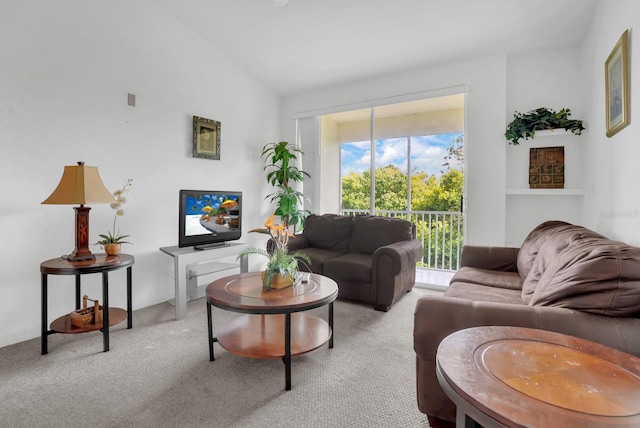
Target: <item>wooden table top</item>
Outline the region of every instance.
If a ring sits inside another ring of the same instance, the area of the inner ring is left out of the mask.
[[[123,254],[112,256],[104,254],[95,254],[96,260],[90,260],[74,262],[65,259],[61,257],[48,260],[41,263],[40,268],[41,273],[57,275],[73,275],[95,273],[113,270],[130,266],[134,264],[134,259],[133,255]]]
[[[446,383],[456,397],[451,397],[458,406],[471,406],[467,410],[478,410],[504,426],[548,427],[619,427],[640,426],[640,358],[622,352],[593,342],[553,332],[524,328],[495,326],[471,328],[451,334],[440,344],[436,357],[438,374]]]
[[[338,291],[337,284],[332,279],[316,274],[311,274],[309,282],[296,284],[282,289],[271,289],[267,291],[263,290],[260,272],[249,272],[229,276],[216,280],[207,286],[206,293],[207,300],[213,305],[220,308],[236,312],[258,314],[272,314],[302,311],[322,306],[334,301],[337,297]]]

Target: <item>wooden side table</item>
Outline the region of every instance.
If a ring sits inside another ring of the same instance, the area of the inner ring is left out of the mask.
[[[457,427],[580,427],[640,427],[640,358],[600,344],[554,332],[526,328],[493,326],[471,328],[453,333],[441,342],[436,355],[436,372],[440,385],[457,406]]]
[[[132,329],[132,266],[134,262],[134,257],[127,254],[121,254],[117,256],[108,256],[104,254],[96,254],[96,259],[87,261],[71,262],[62,258],[50,259],[40,264],[42,293],[41,298],[42,309],[41,314],[41,355],[48,354],[48,336],[55,333],[74,334],[102,330],[104,346],[104,352],[109,351],[109,327],[118,323],[127,318],[128,323],[127,328]],[[70,315],[63,315],[51,323],[51,329],[48,328],[48,286],[47,275],[74,275],[76,288],[75,299],[75,308],[80,310],[81,292],[81,275],[102,273],[102,293],[103,321],[101,325],[90,325],[81,328],[71,324]],[[127,310],[109,307],[108,278],[108,273],[122,268],[127,268]]]

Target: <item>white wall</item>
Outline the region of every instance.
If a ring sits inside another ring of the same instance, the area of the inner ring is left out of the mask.
[[[72,251],[74,244],[74,213],[71,206],[39,205],[54,190],[65,166],[81,160],[98,167],[106,186],[113,191],[132,177],[134,185],[117,225],[135,244],[124,249],[137,258],[133,271],[133,307],[138,308],[167,300],[173,296],[172,280],[165,274],[172,260],[157,248],[177,244],[178,191],[182,188],[206,188],[244,191],[244,230],[260,226],[270,210],[263,198],[270,191],[262,172],[261,145],[280,140],[281,102],[277,96],[150,1],[125,1],[94,2],[31,0],[27,2],[4,2],[0,19],[0,177],[2,188],[0,224],[2,272],[0,285],[0,346],[40,336],[40,262]],[[222,121],[221,161],[199,159],[191,157],[192,115]],[[49,276],[49,321],[73,309],[73,278]],[[106,205],[94,205],[91,210],[90,237],[92,243],[112,226],[113,211]],[[121,308],[125,305],[124,271],[112,273],[110,303]],[[101,297],[98,275],[83,276],[84,292],[93,297]],[[245,233],[244,242],[261,243],[260,235]],[[137,96],[135,108],[126,105],[129,91]]]
[[[585,202],[583,211],[585,225],[607,236],[640,246],[640,194],[638,190],[640,179],[640,129],[638,125],[640,118],[640,68],[637,63],[640,56],[639,30],[640,26],[640,3],[636,0],[616,0],[614,1],[600,1],[588,34],[583,45],[581,66],[586,72],[585,91],[587,95],[585,102],[590,129],[586,142],[585,163]],[[605,109],[604,65],[608,56],[622,34],[627,28],[630,32],[630,52],[631,124],[610,138],[606,138]]]
[[[405,96],[403,100],[426,98],[424,93],[431,92],[433,96],[447,95],[447,88],[468,86],[466,110],[465,143],[467,164],[465,168],[466,194],[465,201],[466,221],[465,241],[470,244],[479,243],[494,245],[503,245],[505,237],[505,163],[506,143],[504,139],[506,100],[506,56],[491,56],[427,69],[415,70],[401,74],[291,97],[285,99],[283,117],[285,135],[295,135],[292,117],[355,109],[369,105],[399,102],[398,96]],[[304,169],[322,171],[320,167]],[[306,159],[318,163],[320,159]]]

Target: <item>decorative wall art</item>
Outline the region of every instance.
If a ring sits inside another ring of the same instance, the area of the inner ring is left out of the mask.
[[[193,116],[193,157],[220,160],[220,145],[221,123],[214,120]]]
[[[564,188],[564,172],[565,168],[564,151],[564,146],[556,147],[530,148],[530,154],[529,179],[529,185],[531,189],[560,189]]]
[[[611,137],[625,127],[630,123],[629,59],[629,33],[626,29],[613,49],[606,61],[605,66],[606,110],[606,133],[607,137]]]

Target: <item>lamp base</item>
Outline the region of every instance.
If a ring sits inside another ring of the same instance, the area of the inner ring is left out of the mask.
[[[96,259],[95,255],[93,254],[76,255],[75,252],[74,253],[67,255],[62,256],[62,258],[70,262],[92,261]]]
[[[73,252],[66,257],[66,260],[73,262],[87,261],[96,259],[88,247],[89,223],[89,212],[91,208],[83,205],[74,208],[76,215],[76,225],[75,236],[76,246]]]

